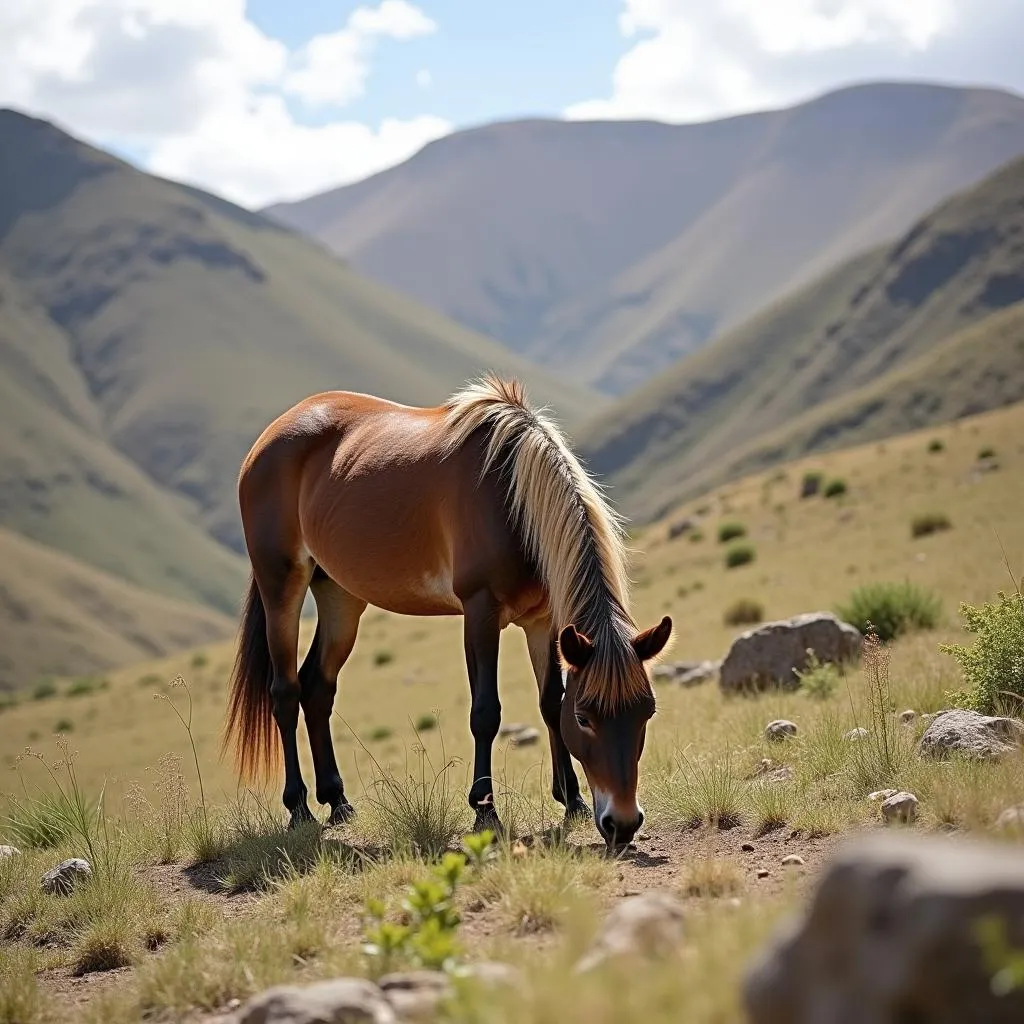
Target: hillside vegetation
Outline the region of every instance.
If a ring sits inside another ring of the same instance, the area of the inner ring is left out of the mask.
[[[1024,285],[1024,160],[1015,160],[973,188],[950,199],[920,221],[898,241],[847,262],[670,369],[582,429],[578,438],[592,469],[611,479],[618,502],[632,515],[647,519],[679,500],[747,470],[805,452],[890,435],[1024,399],[1024,360],[1021,356]]]
[[[359,275],[317,245],[259,216],[204,193],[148,176],[45,123],[10,111],[0,111],[0,467],[0,525],[158,594],[234,614],[246,573],[235,489],[240,461],[261,430],[292,403],[314,392],[336,388],[377,393],[409,404],[434,404],[477,373],[491,368],[522,377],[538,400],[555,402],[559,416],[570,423],[595,407],[596,396],[584,386],[557,382],[493,342]],[[0,561],[0,586],[8,586],[8,565]],[[162,650],[159,633],[141,639]]]
[[[580,123],[533,121],[488,125],[433,142],[405,163],[359,183],[268,210],[273,217],[321,240],[364,272],[567,375],[621,394],[778,298],[852,255],[892,238],[953,191],[970,185],[1024,150],[1024,98],[999,92],[928,85],[883,83],[846,88],[788,109],[681,126],[642,122]]]

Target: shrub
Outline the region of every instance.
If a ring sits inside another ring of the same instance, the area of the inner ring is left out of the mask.
[[[373,660],[374,665],[379,667],[388,664],[394,660],[394,656],[392,652],[388,650],[379,650],[374,653]]]
[[[418,717],[415,722],[415,729],[419,732],[430,731],[436,728],[438,723],[435,714],[423,714]]]
[[[764,609],[762,604],[758,601],[746,598],[740,598],[727,608],[723,616],[724,625],[732,626],[760,623],[764,618]]]
[[[944,513],[932,513],[919,514],[911,521],[911,538],[919,538],[950,529],[952,525],[951,521]]]
[[[808,471],[803,477],[801,487],[801,498],[808,498],[817,494],[820,488],[823,477],[823,473],[816,471]]]
[[[391,737],[393,732],[390,727],[381,725],[371,729],[367,736],[368,740],[372,742],[377,742],[385,740]]]
[[[57,692],[57,688],[55,684],[52,680],[46,679],[39,682],[34,689],[32,693],[32,699],[38,701],[45,700],[55,696]]]
[[[54,733],[68,733],[74,730],[74,724],[72,720],[65,718],[60,718],[54,726]]]
[[[810,696],[814,698],[823,700],[828,698],[835,690],[841,679],[841,672],[838,666],[831,662],[820,662],[813,650],[808,649],[808,658],[804,669],[795,672],[800,681],[800,688]]]
[[[836,478],[829,481],[825,487],[823,493],[824,497],[828,499],[844,496],[847,492],[847,484],[842,478]]]
[[[718,541],[721,543],[726,543],[732,540],[744,537],[747,533],[747,529],[742,523],[736,522],[723,522],[718,529]]]
[[[201,669],[207,666],[209,662],[208,656],[202,652],[198,652],[191,658],[191,667],[196,670]]]
[[[1001,698],[1024,700],[1024,599],[1019,592],[1009,596],[999,591],[997,602],[986,602],[978,608],[962,602],[959,610],[966,631],[978,637],[972,646],[953,644],[940,645],[938,650],[953,657],[959,664],[970,689],[953,695],[955,704],[988,714],[997,709]]]
[[[700,529],[694,529],[689,535],[689,539],[691,543],[698,543],[703,541],[704,535]]]
[[[847,603],[836,610],[842,619],[858,628],[865,635],[873,630],[883,643],[903,634],[917,630],[932,629],[937,625],[941,612],[941,602],[934,594],[905,580],[901,583],[880,582],[863,585],[853,591]]]
[[[993,458],[996,456],[996,452],[994,448],[990,446],[985,446],[980,449],[978,453],[978,460],[985,460]]]
[[[741,543],[730,546],[727,550],[725,556],[725,562],[726,568],[734,568],[754,562],[756,555],[756,551],[753,545]]]
[[[938,438],[934,438],[929,443],[927,449],[929,453],[935,453],[942,452],[945,448],[944,442]]]
[[[66,692],[66,696],[73,697],[88,695],[107,686],[106,680],[97,679],[93,677],[83,677],[73,681],[69,686]]]

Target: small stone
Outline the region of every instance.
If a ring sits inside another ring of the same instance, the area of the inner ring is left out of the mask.
[[[753,844],[748,842],[741,845],[741,852],[754,852],[755,848]]]
[[[769,783],[777,783],[791,781],[794,776],[793,769],[786,765],[782,765],[768,772],[759,779],[762,784]]]
[[[502,986],[519,986],[523,980],[522,971],[511,965],[497,961],[480,961],[468,964],[458,970],[458,976],[471,979],[483,986],[490,988]]]
[[[1017,805],[1005,809],[1000,814],[996,821],[995,826],[997,830],[1024,832],[1024,805]]]
[[[731,897],[726,901],[727,905],[733,908],[738,908],[742,906],[742,900],[737,897]]]
[[[525,723],[516,723],[502,723],[499,728],[498,737],[512,736],[529,728]]]
[[[805,863],[804,859],[798,855],[792,854],[784,857],[781,862],[783,866],[803,866]]]
[[[899,792],[894,789],[883,789],[881,790],[870,793],[867,798],[871,802],[876,802],[883,801],[895,795]]]
[[[883,801],[881,805],[882,816],[886,823],[893,823],[897,822],[908,824],[914,821],[917,815],[918,799],[914,794],[907,792],[898,792]]]
[[[48,871],[42,876],[41,886],[44,893],[56,895],[69,895],[79,883],[91,877],[92,873],[91,865],[86,860],[79,858],[73,858],[64,861]]]
[[[761,869],[757,870],[757,878],[761,879],[769,877],[770,873],[767,869]]]
[[[226,1003],[226,1008],[231,1011],[238,1009],[241,1005],[241,1000],[238,998],[233,998]]]
[[[672,895],[664,891],[650,890],[642,894],[624,899],[615,906],[605,919],[593,947],[576,965],[576,972],[586,972],[600,965],[611,957],[638,955],[648,959],[663,958],[675,952],[682,943],[684,914],[682,904]]]
[[[380,988],[368,980],[356,978],[338,978],[306,986],[290,985],[275,986],[252,998],[241,1010],[238,1017],[238,1024],[397,1024],[398,1019],[392,1006]]]
[[[16,847],[9,845],[0,845],[0,860],[22,855],[21,854],[21,850]]]
[[[796,724],[787,720],[776,720],[769,723],[765,728],[764,734],[766,739],[771,742],[778,742],[786,740],[796,735],[798,731]]]
[[[512,746],[517,747],[531,746],[537,743],[540,737],[540,733],[538,729],[530,727],[522,730],[512,735],[511,740]]]
[[[512,847],[511,854],[516,858],[521,858],[526,856],[528,852],[528,848],[520,841],[517,840]]]
[[[863,727],[858,727],[844,734],[844,740],[852,742],[858,742],[868,738],[870,735],[870,731]]]
[[[650,840],[650,835],[644,832],[639,832],[634,839],[645,842]]]
[[[453,989],[448,976],[442,971],[417,970],[387,974],[379,979],[377,984],[401,1021],[433,1020],[436,1016],[441,1003],[452,995]]]
[[[908,725],[914,722],[918,716],[916,711],[912,709],[907,709],[899,713],[898,718],[901,724]]]

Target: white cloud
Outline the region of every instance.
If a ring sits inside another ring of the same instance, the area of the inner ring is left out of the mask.
[[[416,83],[422,90],[430,87],[432,83],[432,73],[427,69],[422,69],[417,72],[415,79]]]
[[[119,146],[141,154],[150,170],[205,187],[250,206],[297,196],[359,178],[405,158],[426,142],[452,129],[442,118],[424,115],[406,121],[386,120],[375,127],[341,118],[338,108],[363,93],[375,47],[382,39],[407,40],[436,31],[434,22],[407,0],[389,0],[356,8],[340,31],[315,37],[295,52],[260,30],[246,15],[245,0],[0,0],[0,103],[55,120],[95,144]],[[302,103],[326,108],[332,119],[309,126],[296,119],[285,100],[290,96]]]
[[[575,119],[647,117],[676,122],[728,115],[790,103],[850,81],[877,78],[925,78],[977,82],[979,68],[994,82],[1024,86],[1024,67],[1011,41],[1024,34],[1024,8],[1014,0],[625,0],[619,28],[627,39],[636,40],[614,68],[611,96],[573,104],[564,114]]]

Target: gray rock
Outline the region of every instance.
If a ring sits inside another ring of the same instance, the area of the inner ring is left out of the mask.
[[[863,638],[858,630],[827,612],[816,612],[764,624],[744,632],[734,640],[720,670],[719,685],[724,692],[735,692],[774,686],[789,689],[799,687],[798,671],[803,671],[808,665],[808,649],[813,650],[819,661],[839,664],[853,662],[860,658],[863,646]]]
[[[780,742],[791,738],[797,734],[798,728],[795,723],[788,720],[776,720],[769,723],[765,728],[764,735],[767,740],[773,742]]]
[[[532,727],[528,727],[512,735],[511,740],[512,747],[521,747],[530,746],[536,744],[540,738],[540,733],[538,729]]]
[[[1024,805],[1017,805],[1005,809],[1001,812],[995,823],[995,828],[1000,831],[1004,831],[1024,833]]]
[[[479,961],[465,965],[457,971],[460,977],[468,978],[485,987],[517,986],[522,984],[524,980],[522,971],[511,965],[496,961]]]
[[[935,713],[919,742],[919,751],[922,756],[942,759],[948,757],[953,751],[977,759],[985,759],[997,757],[1012,751],[1024,741],[1024,723],[1014,718],[981,715],[974,711],[958,709],[948,709]]]
[[[283,985],[269,989],[249,1000],[239,1013],[238,1024],[397,1024],[398,1018],[392,1006],[381,989],[368,980],[355,978],[338,978],[305,986]]]
[[[895,789],[888,788],[870,793],[867,798],[870,802],[876,802],[883,801],[891,797],[896,795],[899,791]]]
[[[908,824],[917,819],[918,798],[912,793],[900,791],[884,799],[881,804],[881,812],[883,820],[887,823],[899,823]]]
[[[0,860],[2,860],[13,857],[20,856],[21,852],[19,848],[9,845],[0,845]]]
[[[989,914],[1005,922],[1009,942],[1016,948],[1024,947],[1024,857],[1005,845],[896,833],[875,833],[846,842],[823,872],[806,911],[787,925],[749,967],[741,991],[750,1024],[895,1024],[911,1020],[925,1024],[1002,1024],[1024,1021],[1024,989],[996,996],[973,930]]]
[[[503,737],[510,736],[523,731],[530,727],[524,723],[502,723],[499,727],[498,736]]]
[[[429,970],[416,970],[385,975],[378,980],[379,987],[401,1021],[429,1021],[435,1018],[443,1001],[453,994],[452,982],[444,972]]]
[[[759,782],[763,784],[770,784],[781,783],[791,781],[794,777],[794,773],[792,767],[783,765],[776,768],[771,769],[759,777]]]
[[[720,661],[705,660],[700,662],[693,662],[687,661],[655,665],[651,672],[653,681],[680,685],[686,687],[699,685],[712,679],[718,672],[721,665]]]
[[[651,890],[624,899],[607,915],[592,949],[576,964],[576,972],[590,971],[612,957],[633,956],[654,959],[671,955],[679,949],[684,937],[684,914],[682,905],[676,897],[664,891]]]
[[[858,742],[868,738],[870,735],[870,731],[863,727],[858,727],[844,734],[844,740],[852,742]]]
[[[907,709],[899,713],[898,718],[901,724],[906,725],[912,724],[918,716],[916,711],[912,709]]]
[[[667,539],[672,540],[687,533],[691,532],[699,526],[699,522],[696,518],[692,517],[686,517],[671,524],[667,532]]]
[[[805,863],[804,859],[798,855],[792,854],[784,857],[781,862],[783,866],[803,866]]]
[[[77,885],[91,877],[92,873],[91,865],[86,860],[79,858],[73,858],[64,861],[48,871],[42,876],[41,886],[44,893],[56,895],[69,895]]]

